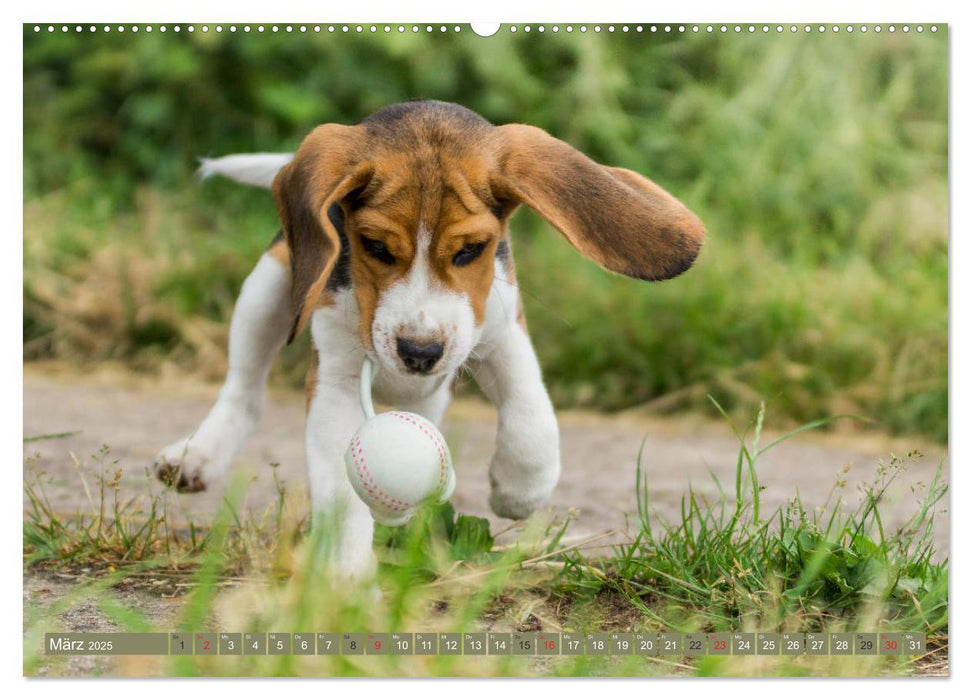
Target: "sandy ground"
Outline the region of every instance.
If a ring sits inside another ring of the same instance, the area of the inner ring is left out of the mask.
[[[27,370],[24,382],[24,437],[79,431],[75,436],[24,443],[25,477],[42,470],[50,480],[47,493],[57,510],[68,513],[87,506],[87,496],[80,483],[75,460],[89,468],[99,464],[94,457],[104,444],[123,473],[120,494],[124,499],[146,495],[151,484],[145,473],[160,447],[192,431],[207,412],[219,387],[176,381],[163,382],[113,375],[85,378]],[[576,542],[602,533],[614,533],[597,543],[623,541],[626,532],[636,530],[635,463],[642,440],[648,435],[643,462],[649,482],[653,510],[668,521],[679,519],[681,498],[690,490],[715,500],[718,494],[713,474],[727,491],[733,490],[738,443],[725,423],[690,419],[657,419],[632,414],[608,416],[578,412],[560,412],[563,475],[551,503],[559,517],[578,510],[566,540]],[[824,504],[838,479],[847,480],[841,490],[844,501],[855,505],[860,497],[860,485],[875,480],[878,466],[888,461],[891,450],[902,456],[917,448],[925,455],[909,462],[906,470],[889,490],[882,510],[888,529],[902,524],[916,509],[915,484],[928,484],[945,455],[942,449],[919,441],[816,433],[799,435],[760,457],[759,477],[764,487],[762,511],[767,515],[798,493],[807,509]],[[306,493],[303,440],[304,398],[298,393],[272,392],[262,422],[237,459],[237,467],[254,475],[247,502],[252,511],[261,512],[278,497],[269,464],[278,463],[278,475],[290,493]],[[487,470],[496,428],[496,414],[488,404],[468,399],[455,402],[447,415],[443,431],[451,447],[457,471],[457,486],[453,501],[456,511],[489,517],[497,530],[511,524],[489,513]],[[205,524],[220,504],[221,490],[218,484],[207,491],[178,498],[186,518]],[[947,513],[938,518],[935,538],[941,557],[948,549]],[[774,436],[766,432],[761,443],[766,445]]]

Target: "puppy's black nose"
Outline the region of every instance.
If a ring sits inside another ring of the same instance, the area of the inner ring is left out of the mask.
[[[405,366],[410,372],[419,373],[429,373],[444,354],[444,345],[439,342],[418,342],[404,338],[397,337],[397,351]]]

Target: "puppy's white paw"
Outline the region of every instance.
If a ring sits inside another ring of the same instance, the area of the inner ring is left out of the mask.
[[[186,438],[163,449],[156,458],[153,466],[153,470],[157,478],[167,485],[173,487],[182,492],[197,492],[205,490],[211,479],[208,475],[208,466],[211,462],[210,456],[195,448],[190,439]]]
[[[498,516],[514,519],[524,519],[537,509],[545,505],[555,489],[561,472],[558,427],[551,410],[546,413],[541,412],[519,415],[509,412],[500,416],[500,428],[497,440],[497,448],[490,466],[490,507]]]
[[[261,395],[243,395],[219,399],[197,430],[191,435],[163,449],[155,459],[154,470],[159,479],[181,491],[195,492],[205,490],[207,486],[227,472],[233,459],[255,426],[261,412],[262,400]]]
[[[517,520],[525,519],[545,503],[550,494],[546,493],[538,494],[523,494],[493,489],[490,498],[490,506],[494,513],[502,517]]]
[[[560,472],[559,451],[555,448],[538,451],[526,459],[517,460],[513,459],[501,449],[493,459],[490,471],[490,506],[494,513],[502,517],[518,520],[526,518],[539,508],[546,505],[556,486]],[[520,459],[527,456],[520,452]]]

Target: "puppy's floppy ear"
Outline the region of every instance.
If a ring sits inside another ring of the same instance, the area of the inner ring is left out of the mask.
[[[696,258],[704,236],[704,227],[700,220],[680,202],[652,181],[630,170],[600,165],[567,144],[534,127],[518,124],[496,127],[499,172],[494,174],[492,185],[497,197],[528,205],[559,231],[577,250],[607,269],[631,277],[653,281],[674,277],[688,269]]]
[[[316,128],[303,142],[293,160],[276,175],[272,190],[290,253],[293,322],[287,343],[300,333],[314,309],[331,273],[340,251],[340,238],[327,214],[331,206],[367,184],[374,169],[367,163],[363,145],[364,139],[361,127],[327,124]]]

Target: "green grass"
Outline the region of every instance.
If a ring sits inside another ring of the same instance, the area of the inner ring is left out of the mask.
[[[243,506],[244,482],[232,483],[212,524],[172,528],[172,492],[154,492],[149,511],[130,510],[111,496],[117,477],[106,451],[96,456],[97,469],[89,510],[67,517],[57,514],[44,494],[42,478],[29,480],[23,554],[28,571],[84,572],[85,580],[51,606],[26,608],[25,674],[58,673],[58,662],[38,653],[43,631],[64,630],[63,616],[73,605],[93,600],[106,625],[134,631],[476,631],[774,631],[921,631],[928,635],[930,653],[920,659],[879,657],[719,658],[560,657],[548,661],[515,657],[177,657],[154,659],[138,672],[153,675],[722,675],[907,675],[939,671],[946,657],[948,621],[948,562],[934,551],[931,535],[936,511],[948,490],[940,475],[922,489],[920,505],[901,529],[887,531],[881,515],[885,490],[905,469],[907,460],[891,455],[856,504],[844,503],[837,483],[830,501],[808,513],[796,493],[786,507],[770,513],[761,509],[757,459],[779,442],[760,444],[764,411],[738,434],[739,447],[734,486],[710,501],[691,490],[684,496],[680,520],[666,523],[650,511],[650,465],[639,459],[636,480],[640,524],[632,540],[607,555],[587,556],[581,544],[562,545],[570,522],[553,524],[544,513],[518,524],[512,543],[497,546],[485,520],[455,514],[450,505],[423,511],[403,529],[378,528],[374,540],[381,564],[374,587],[342,585],[326,567],[333,529],[320,522],[311,529],[285,493],[263,514],[249,514]],[[180,594],[175,623],[161,626],[135,604],[123,600],[124,593],[153,590]],[[798,429],[818,428],[823,420]]]
[[[856,508],[846,512],[835,484],[828,503],[807,513],[796,494],[786,507],[770,513],[761,512],[757,462],[759,457],[794,433],[820,426],[825,420],[805,426],[763,447],[759,443],[764,410],[746,432],[736,432],[740,442],[733,493],[729,496],[718,483],[720,499],[711,504],[691,490],[682,500],[680,522],[652,526],[648,483],[639,461],[637,475],[640,530],[632,543],[620,547],[613,564],[620,591],[638,609],[669,628],[677,629],[683,610],[704,610],[704,629],[717,632],[751,625],[794,632],[817,631],[830,620],[853,617],[876,599],[883,603],[885,620],[902,629],[940,630],[947,625],[947,562],[933,562],[932,532],[933,510],[948,492],[940,469],[926,489],[921,507],[898,531],[886,532],[880,517],[880,504],[889,485],[901,476],[911,455],[904,459],[893,455],[878,468],[875,481],[866,486]],[[657,603],[675,611],[673,619],[660,612]],[[645,596],[656,603],[652,610],[644,603]]]
[[[935,33],[683,36],[624,33],[546,36],[502,33],[486,41],[461,35],[302,37],[59,35],[37,37],[25,30],[24,361],[55,359],[87,367],[111,361],[145,372],[188,371],[216,381],[223,375],[228,321],[240,284],[279,226],[268,194],[224,182],[195,183],[196,156],[292,148],[318,121],[356,122],[377,107],[416,95],[458,101],[497,123],[521,121],[541,126],[599,160],[643,172],[683,200],[708,226],[708,239],[695,267],[677,280],[651,285],[609,275],[585,260],[528,210],[512,221],[518,272],[532,335],[555,403],[612,410],[641,406],[656,412],[693,410],[716,414],[706,397],[713,394],[737,421],[771,401],[777,422],[792,427],[836,412],[867,415],[881,431],[947,440],[948,372],[947,31]],[[306,338],[286,352],[274,380],[300,385],[307,362]]]

